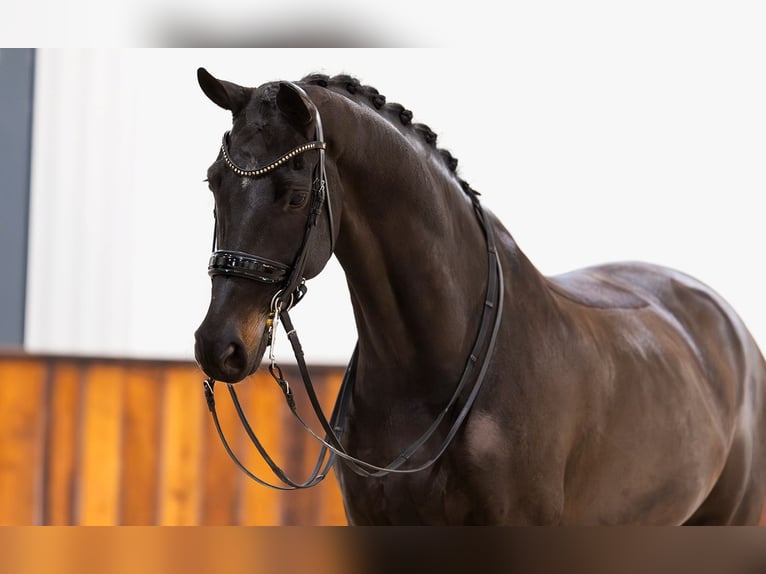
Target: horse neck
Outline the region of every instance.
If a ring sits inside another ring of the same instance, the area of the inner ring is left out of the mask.
[[[323,111],[331,157],[337,166],[341,179],[343,205],[335,253],[346,274],[356,319],[363,370],[389,379],[388,385],[412,386],[413,380],[426,377],[432,381],[444,381],[445,389],[451,391],[463,368],[477,331],[484,302],[488,271],[488,260],[486,240],[471,203],[455,176],[443,164],[437,152],[380,117],[372,110],[344,101],[332,110]],[[342,134],[342,141],[332,141],[332,134]]]

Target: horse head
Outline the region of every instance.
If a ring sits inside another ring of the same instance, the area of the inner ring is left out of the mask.
[[[195,335],[195,356],[202,369],[211,377],[229,383],[239,382],[257,369],[268,343],[269,317],[276,305],[289,306],[299,297],[301,281],[314,277],[324,268],[332,253],[334,236],[327,173],[335,171],[325,165],[320,113],[301,87],[287,82],[272,82],[253,89],[216,79],[201,67],[198,72],[199,86],[212,102],[233,113],[233,127],[225,135],[217,158],[208,169],[207,180],[215,202],[216,226],[213,255],[209,268],[212,279],[212,294],[207,314]]]

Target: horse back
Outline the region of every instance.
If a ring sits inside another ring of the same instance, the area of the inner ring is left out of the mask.
[[[735,492],[756,484],[761,497],[766,487],[766,416],[766,364],[755,340],[731,306],[711,288],[696,279],[672,269],[641,263],[614,263],[547,278],[549,287],[579,333],[579,339],[588,341],[604,367],[605,377],[593,376],[590,407],[596,414],[589,433],[608,435],[615,446],[620,444],[620,436],[640,435],[642,431],[649,432],[676,419],[668,442],[650,447],[656,452],[635,451],[635,456],[660,459],[663,448],[668,454],[664,459],[671,486],[664,487],[680,496],[683,480],[698,481],[683,494],[700,505],[730,467],[736,451],[737,471],[728,473]],[[609,460],[609,448],[594,447],[592,443],[582,447],[584,460]],[[647,493],[645,498],[662,498],[660,493]],[[693,450],[709,453],[698,456]],[[620,416],[632,423],[619,422]],[[737,505],[729,500],[728,508]]]

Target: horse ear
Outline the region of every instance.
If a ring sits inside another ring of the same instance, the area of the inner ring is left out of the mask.
[[[235,115],[244,108],[249,100],[249,90],[246,88],[233,83],[217,79],[208,72],[204,68],[200,67],[197,71],[197,76],[200,87],[207,97],[222,108],[229,110]]]
[[[280,82],[279,89],[276,99],[277,106],[284,115],[298,128],[303,128],[312,122],[312,117],[309,104],[306,100],[304,95],[291,84],[287,82]]]

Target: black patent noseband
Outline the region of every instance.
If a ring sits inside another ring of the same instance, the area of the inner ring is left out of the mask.
[[[210,259],[208,268],[210,276],[219,275],[227,275],[250,279],[269,284],[279,284],[286,280],[290,268],[280,263],[264,258],[237,251],[215,250]]]

